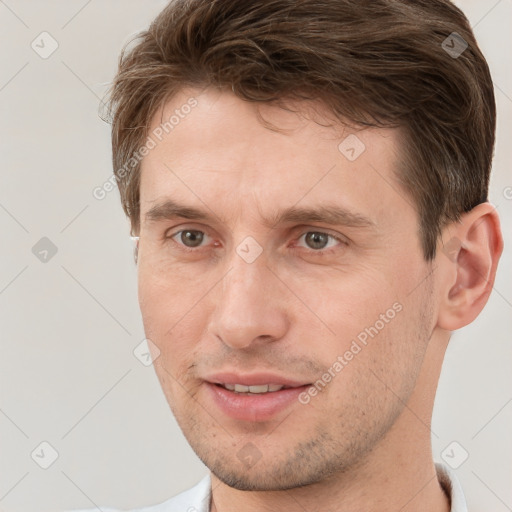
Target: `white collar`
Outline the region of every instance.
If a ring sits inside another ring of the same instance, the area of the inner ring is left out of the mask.
[[[141,510],[138,512],[209,512],[211,497],[211,479],[209,473],[195,486],[173,498],[159,505]],[[455,473],[444,464],[440,463],[435,464],[438,479],[441,485],[451,500],[451,512],[468,512],[467,506],[463,492]]]
[[[136,510],[132,510],[132,512],[210,512],[211,490],[211,479],[209,473],[193,487],[170,499],[160,504]],[[466,501],[462,489],[454,472],[447,465],[440,463],[435,464],[438,479],[442,487],[450,498],[451,502],[451,512],[468,512]],[[117,512],[112,509],[102,509],[106,512]],[[93,512],[85,510],[81,512]]]

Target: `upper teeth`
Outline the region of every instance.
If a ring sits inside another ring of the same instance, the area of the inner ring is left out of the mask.
[[[262,393],[278,391],[284,387],[283,385],[279,385],[269,384],[263,385],[247,386],[239,384],[223,384],[224,387],[229,390],[241,393]]]

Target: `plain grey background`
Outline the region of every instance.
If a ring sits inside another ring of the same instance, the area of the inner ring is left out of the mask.
[[[207,471],[186,443],[169,410],[151,366],[146,366],[132,353],[144,338],[136,293],[136,270],[127,222],[121,210],[117,189],[100,201],[91,192],[111,177],[109,127],[98,117],[98,106],[114,74],[120,49],[136,33],[145,28],[166,3],[162,0],[62,0],[56,1],[0,0],[0,232],[1,236],[0,295],[0,511],[44,511],[101,506],[128,508],[160,502],[197,482]],[[490,65],[496,88],[499,121],[491,200],[497,207],[504,227],[506,248],[491,301],[476,322],[453,335],[443,368],[432,425],[434,458],[449,460],[455,466],[472,511],[512,511],[512,392],[510,335],[512,306],[510,252],[510,230],[512,210],[511,141],[512,129],[512,69],[510,63],[512,1],[461,0],[456,3],[466,12]]]

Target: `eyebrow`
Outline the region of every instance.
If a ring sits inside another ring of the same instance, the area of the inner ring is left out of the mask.
[[[360,214],[352,212],[346,209],[336,205],[321,205],[314,208],[296,207],[292,207],[279,213],[274,218],[272,223],[269,218],[265,221],[265,225],[272,226],[282,223],[292,223],[290,222],[301,223],[314,222],[353,227],[375,227],[375,223],[370,219]]]
[[[168,199],[164,202],[154,206],[145,213],[145,222],[153,222],[175,218],[183,218],[193,220],[207,220],[211,216],[198,208],[182,205],[173,200]]]
[[[347,226],[347,227],[368,228],[376,227],[375,223],[369,218],[358,213],[352,212],[335,204],[327,204],[316,207],[301,207],[293,206],[282,211],[276,213],[270,217],[263,219],[262,223],[267,227],[272,228],[279,224],[290,223],[304,223],[313,222]],[[181,204],[172,199],[168,199],[163,202],[154,206],[146,212],[144,218],[146,222],[154,222],[179,218],[194,220],[220,220],[216,215],[207,211],[194,207]]]

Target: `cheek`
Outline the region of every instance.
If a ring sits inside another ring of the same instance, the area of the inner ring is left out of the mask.
[[[180,277],[179,272],[173,273],[173,278],[169,280],[169,274],[161,275],[156,271],[153,265],[140,262],[138,277],[138,298],[146,336],[160,349],[160,361],[173,377],[181,379],[193,359],[193,351],[204,330],[206,301],[201,300],[206,293],[203,286]]]
[[[182,265],[174,265],[153,259],[145,258],[141,255],[138,267],[138,293],[139,303],[143,317],[151,320],[153,326],[169,329],[183,317],[189,316],[188,314],[200,301],[209,287],[208,273],[198,270],[191,276],[190,265],[186,268]]]
[[[348,271],[330,271],[321,276],[302,281],[300,288],[303,300],[316,315],[323,320],[330,329],[331,337],[336,344],[342,341],[343,345],[377,323],[380,331],[383,327],[383,321],[387,325],[397,315],[393,306],[400,301],[400,291],[394,288],[384,281],[381,275],[370,269],[352,269]]]
[[[303,282],[303,293],[309,307],[329,328],[319,333],[321,344],[315,343],[307,349],[310,356],[316,359],[320,358],[328,371],[335,375],[339,386],[360,386],[364,389],[373,384],[382,388],[372,371],[396,389],[403,389],[404,381],[409,382],[419,370],[419,364],[428,340],[428,325],[420,312],[427,310],[424,293],[411,294],[406,280],[389,280],[389,272],[378,272],[361,269],[357,272],[348,272],[336,279],[324,277],[313,282]],[[303,315],[296,332],[312,333],[312,324]]]
[[[398,311],[393,310],[395,314],[386,324],[383,320],[370,322],[361,329],[358,325],[350,326],[355,335],[340,336],[336,347],[332,348],[330,358],[323,361],[330,365],[321,380],[331,379],[325,389],[328,393],[326,402],[319,400],[318,405],[326,415],[330,411],[335,411],[334,416],[346,430],[366,428],[370,431],[374,428],[368,425],[378,417],[382,419],[383,424],[393,419],[408,401],[420,371],[423,351],[421,338],[426,336],[427,331],[420,325],[412,325],[407,315],[411,313],[407,304]]]

